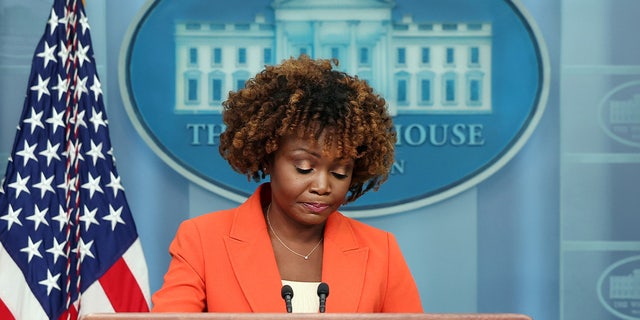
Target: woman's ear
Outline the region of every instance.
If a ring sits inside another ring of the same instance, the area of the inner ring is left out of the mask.
[[[262,170],[265,175],[269,175],[271,173],[273,165],[274,159],[274,154],[272,153],[267,156],[262,165]]]
[[[262,173],[263,173],[263,177],[270,174],[271,170],[271,163],[272,162],[268,161],[263,164]]]

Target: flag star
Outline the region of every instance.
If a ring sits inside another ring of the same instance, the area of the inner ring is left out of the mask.
[[[93,164],[96,165],[98,158],[102,159],[106,159],[103,153],[102,152],[102,142],[97,145],[98,146],[95,145],[93,140],[91,140],[91,150],[86,152],[86,155],[91,156],[93,159]]]
[[[4,182],[6,177],[3,177],[0,181],[0,194],[4,194],[5,193],[4,186]]]
[[[111,147],[109,151],[106,153],[111,156],[114,163],[116,162],[115,155],[114,157],[113,147]]]
[[[76,17],[75,12],[68,10],[67,6],[66,8],[65,6],[65,13],[64,17],[60,20],[60,24],[61,23],[72,25],[75,25],[76,19]]]
[[[46,213],[48,212],[49,208],[45,208],[44,210],[40,210],[38,206],[36,204],[35,206],[35,210],[34,214],[26,218],[28,220],[32,220],[35,224],[34,229],[36,232],[39,226],[41,222],[42,223],[48,226],[48,222],[45,217]]]
[[[63,249],[67,242],[68,241],[63,241],[62,243],[58,243],[56,238],[54,236],[53,241],[53,246],[45,251],[53,255],[53,261],[54,265],[56,263],[58,258],[62,256],[66,258],[67,256]]]
[[[77,144],[71,143],[69,143],[67,147],[68,149],[67,151],[63,152],[63,156],[69,158],[71,163],[75,163],[77,157],[78,160],[84,161],[84,158],[81,152],[79,152],[81,149],[82,145],[79,141],[75,143]]]
[[[96,132],[98,132],[99,128],[101,125],[106,127],[107,125],[106,121],[103,118],[103,112],[96,112],[96,108],[93,108],[93,110],[92,117],[88,120],[93,123],[95,131]]]
[[[33,145],[28,145],[30,144],[26,141],[25,140],[24,147],[21,151],[16,152],[16,155],[22,156],[23,158],[23,165],[26,166],[26,165],[31,158],[37,162],[37,159],[34,153],[36,146],[37,148],[37,142]]]
[[[89,60],[87,53],[90,48],[90,44],[85,47],[81,44],[83,43],[78,43],[78,48],[76,52],[76,57],[81,68],[83,65],[84,61],[90,62],[90,58]],[[86,82],[86,78],[85,76],[85,80]]]
[[[114,198],[117,196],[118,190],[123,190],[124,192],[124,188],[121,184],[120,179],[122,179],[118,176],[116,176],[112,173],[114,172],[110,172],[110,182],[105,186],[112,188],[114,196]]]
[[[62,119],[65,113],[64,111],[59,113],[57,111],[55,108],[52,108],[52,116],[46,120],[45,121],[53,126],[52,131],[54,133],[56,132],[58,127],[60,127],[65,128],[65,124]]]
[[[30,178],[30,176],[25,177],[27,178],[22,178],[19,172],[17,174],[16,181],[7,185],[11,188],[14,188],[16,191],[16,199],[17,199],[22,191],[23,191],[30,194],[30,192],[27,186],[26,186]]]
[[[58,101],[61,101],[62,96],[68,91],[69,84],[69,80],[65,78],[64,80],[60,75],[57,75],[58,79],[57,85],[51,88],[58,91]]]
[[[32,241],[30,236],[28,236],[28,243],[27,247],[20,249],[21,252],[24,252],[28,254],[28,262],[30,262],[34,256],[36,256],[42,258],[42,256],[40,252],[39,251],[39,247],[42,242],[42,240],[40,240],[35,243]]]
[[[47,279],[42,280],[38,282],[40,284],[47,287],[47,295],[49,296],[53,288],[54,288],[60,291],[61,290],[58,284],[58,280],[60,276],[60,272],[54,276],[51,273],[47,268]]]
[[[52,10],[50,18],[48,21],[48,23],[50,27],[50,34],[53,34],[60,20],[56,14],[55,10],[52,7]]]
[[[76,124],[76,127],[83,126],[86,128],[87,126],[85,121],[84,120],[85,114],[85,110],[83,110],[79,112],[76,117],[72,117],[70,120],[70,122]],[[86,93],[86,88],[85,91]]]
[[[67,181],[66,181],[58,185],[57,187],[65,191],[65,194],[70,191],[76,191],[76,182],[77,178],[75,177]]]
[[[32,90],[38,92],[38,101],[40,101],[42,95],[45,94],[50,95],[50,93],[47,87],[49,82],[50,78],[47,78],[43,80],[40,74],[38,74],[38,84],[29,88]]]
[[[7,221],[8,224],[7,229],[9,232],[14,222],[15,223],[21,226],[23,225],[19,219],[19,214],[21,213],[22,209],[23,208],[20,208],[16,210],[15,211],[10,203],[8,213],[0,218],[1,219]]]
[[[79,20],[80,25],[81,23],[82,29],[82,34],[84,34],[88,28],[89,30],[90,28],[90,27],[88,23],[88,20],[84,13],[85,12],[79,12],[81,13],[81,17]]]
[[[50,61],[56,62],[56,59],[54,55],[54,52],[57,46],[57,45],[52,46],[54,47],[49,47],[48,43],[45,40],[44,45],[44,50],[36,55],[44,59],[44,67],[45,69]]]
[[[103,190],[100,185],[101,176],[97,176],[97,178],[94,178],[90,172],[88,175],[89,181],[86,183],[82,185],[82,188],[89,190],[90,194],[89,199],[91,199],[96,191],[101,192],[99,193],[104,193]]]
[[[60,148],[60,143],[59,143],[54,146],[52,146],[50,141],[47,141],[47,146],[46,150],[41,151],[39,154],[46,157],[47,159],[47,166],[49,166],[51,162],[52,159],[54,158],[59,161],[61,161],[60,157],[57,153],[59,146]]]
[[[44,126],[41,120],[41,119],[43,115],[43,111],[36,113],[35,108],[32,107],[31,112],[31,117],[23,120],[24,123],[26,123],[30,124],[31,128],[31,134],[33,134],[36,127],[40,127],[40,128],[44,129]]]
[[[84,243],[84,241],[81,237],[80,239],[77,246],[73,251],[74,252],[79,255],[80,261],[82,263],[85,257],[88,256],[95,259],[95,258],[92,252],[91,253],[91,248],[93,244],[94,240],[89,241],[88,243]]]
[[[123,207],[117,208],[119,209],[114,209],[110,204],[109,207],[110,214],[103,217],[103,220],[106,220],[111,222],[112,231],[114,231],[117,224],[117,223],[126,224],[122,218],[121,215],[123,208]]]
[[[68,48],[62,40],[60,43],[60,51],[58,52],[58,56],[59,56],[63,65],[65,65],[69,57],[69,55],[70,53]]]
[[[67,213],[61,205],[59,205],[59,214],[51,219],[59,222],[59,231],[61,232],[66,225],[70,222],[67,217]],[[73,223],[70,224],[73,225]]]
[[[48,178],[41,171],[40,176],[40,182],[36,184],[33,185],[34,188],[37,188],[41,190],[41,198],[45,198],[44,197],[47,191],[49,191],[54,194],[55,194],[55,190],[52,186],[52,183],[54,178],[53,174],[52,176]]]
[[[85,223],[85,231],[89,231],[88,230],[92,223],[93,224],[100,225],[98,221],[96,220],[95,216],[97,212],[98,209],[89,210],[87,206],[85,204],[84,209],[84,214],[80,217],[80,221]]]
[[[97,76],[95,74],[93,83],[90,88],[94,93],[95,99],[95,101],[98,101],[99,96],[102,94],[101,84]]]

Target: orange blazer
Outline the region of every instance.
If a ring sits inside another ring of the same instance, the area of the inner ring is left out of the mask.
[[[236,208],[208,214],[185,221],[181,224],[169,249],[172,259],[162,287],[152,296],[153,312],[287,312],[281,294],[282,284],[260,202],[260,190],[270,188],[267,184],[261,186],[247,201]],[[335,313],[410,312],[423,312],[417,287],[393,234],[372,227],[345,216],[335,211],[329,217],[325,225],[322,279],[331,289],[326,301],[326,311]]]

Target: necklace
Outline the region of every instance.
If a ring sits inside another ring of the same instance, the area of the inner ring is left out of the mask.
[[[316,250],[322,242],[323,238],[321,237],[320,241],[314,246],[310,252],[305,255],[302,254],[295,251],[285,244],[278,235],[273,228],[271,224],[269,216],[270,210],[270,203],[267,210],[266,218],[269,228],[280,244],[292,253],[305,259],[306,260],[310,259],[309,258]]]

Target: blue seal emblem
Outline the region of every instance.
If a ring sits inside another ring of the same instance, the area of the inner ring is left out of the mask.
[[[606,268],[599,278],[597,286],[598,290],[598,297],[602,305],[611,313],[617,317],[624,319],[635,320],[640,319],[640,256],[633,256],[618,261]]]
[[[342,209],[351,216],[388,214],[410,210],[451,197],[478,184],[505,165],[526,142],[542,116],[549,89],[549,68],[546,47],[535,24],[518,0],[440,0],[426,1],[392,0],[253,0],[238,2],[203,0],[164,1],[156,0],[147,2],[127,33],[121,53],[119,76],[126,109],[135,127],[152,149],[173,168],[200,186],[238,202],[244,200],[257,186],[230,169],[218,153],[219,134],[225,130],[221,117],[222,104],[229,91],[243,87],[245,81],[269,64],[276,64],[285,58],[306,54],[314,58],[338,58],[341,70],[367,80],[387,101],[398,135],[396,157],[391,176],[378,193],[370,193]]]
[[[640,147],[640,81],[632,81],[620,85],[607,94],[602,100],[599,106],[599,122],[601,127],[608,136],[622,144],[635,147]]]

